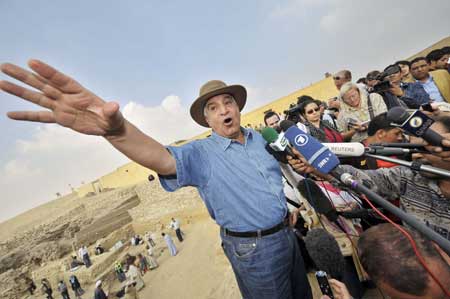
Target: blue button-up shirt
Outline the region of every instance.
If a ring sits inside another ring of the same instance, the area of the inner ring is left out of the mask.
[[[433,78],[431,74],[429,74],[429,76],[428,80],[424,83],[417,81],[418,82],[421,84],[430,97],[431,99],[437,102],[445,102],[438,88],[435,83]]]
[[[430,102],[431,101],[430,97],[420,83],[416,82],[411,82],[413,83],[401,83],[401,87],[404,92],[404,96],[401,97],[401,101],[402,100],[406,103],[408,107],[413,109],[417,109],[422,105]]]
[[[160,183],[166,191],[174,191],[183,186],[196,186],[211,216],[220,226],[233,231],[253,231],[270,228],[283,221],[287,211],[286,199],[283,192],[282,175],[278,162],[265,149],[265,141],[260,134],[254,131],[241,128],[244,132],[245,144],[226,138],[222,137],[213,132],[210,138],[194,141],[179,147],[167,147],[176,161],[176,177],[160,176]]]

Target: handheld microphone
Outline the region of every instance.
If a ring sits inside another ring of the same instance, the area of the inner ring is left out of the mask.
[[[414,110],[411,114],[405,109],[401,107],[392,107],[387,113],[387,119],[393,123],[399,126],[404,130],[415,136],[420,137],[427,141],[429,144],[442,147],[442,143],[443,137],[429,127],[434,123],[434,120],[429,117],[425,114],[418,110]],[[446,150],[450,150],[450,148],[443,148]]]
[[[301,153],[312,167],[323,173],[328,174],[339,165],[339,158],[331,152],[329,148],[325,146],[316,139],[299,128],[291,121],[283,120],[285,121],[281,121],[280,126],[285,133],[284,136],[295,149]]]
[[[289,145],[289,144],[288,140],[284,137],[284,133],[282,131],[279,135],[275,129],[269,127],[265,127],[261,132],[262,135],[265,140],[274,151],[279,152],[284,152],[292,157],[296,157]]]
[[[386,156],[402,155],[409,154],[426,152],[427,151],[422,151],[418,149],[412,148],[404,148],[388,147],[369,145],[365,150],[365,154],[370,154]]]
[[[323,143],[323,145],[329,148],[333,153],[339,157],[358,157],[364,155],[365,151],[364,145],[362,143],[354,142],[350,142],[346,143]]]

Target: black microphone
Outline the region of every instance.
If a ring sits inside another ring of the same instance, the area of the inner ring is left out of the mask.
[[[424,149],[425,145],[424,144],[420,144],[406,143],[401,142],[399,143],[372,143],[371,146],[391,147],[402,148],[409,148],[420,149]]]
[[[431,129],[430,127],[435,121],[429,117],[425,114],[418,110],[414,110],[411,114],[405,109],[398,106],[390,109],[387,113],[387,119],[393,123],[398,125],[404,130],[415,136],[420,137],[427,141],[431,145],[443,147],[442,144],[443,137],[438,133]],[[450,150],[450,148],[444,147],[444,150]]]
[[[317,269],[325,272],[335,279],[342,281],[344,276],[345,268],[345,262],[339,246],[337,242],[333,236],[325,230],[321,228],[314,228],[308,232],[306,237],[304,237],[305,245],[309,255],[313,261]]]
[[[395,155],[403,155],[407,154],[420,153],[426,152],[428,151],[420,150],[415,148],[389,147],[380,146],[372,145],[368,145],[365,150],[365,154],[384,155],[388,156]]]

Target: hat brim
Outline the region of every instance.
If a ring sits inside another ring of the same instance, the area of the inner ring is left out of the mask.
[[[217,89],[202,96],[196,99],[193,103],[190,108],[190,114],[193,120],[200,125],[204,127],[210,127],[206,121],[204,114],[204,107],[207,101],[211,98],[217,95],[224,94],[231,94],[234,98],[241,112],[244,106],[245,106],[247,95],[246,89],[240,85],[231,85],[223,88]]]

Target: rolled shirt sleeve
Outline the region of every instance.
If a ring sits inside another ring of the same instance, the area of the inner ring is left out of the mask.
[[[162,186],[166,191],[172,192],[182,187],[187,186],[201,187],[206,185],[208,183],[208,179],[210,172],[210,164],[207,158],[207,152],[202,150],[202,148],[195,141],[179,147],[172,146],[168,146],[167,149],[175,159],[176,163],[176,175],[164,176],[159,174],[159,179]]]

